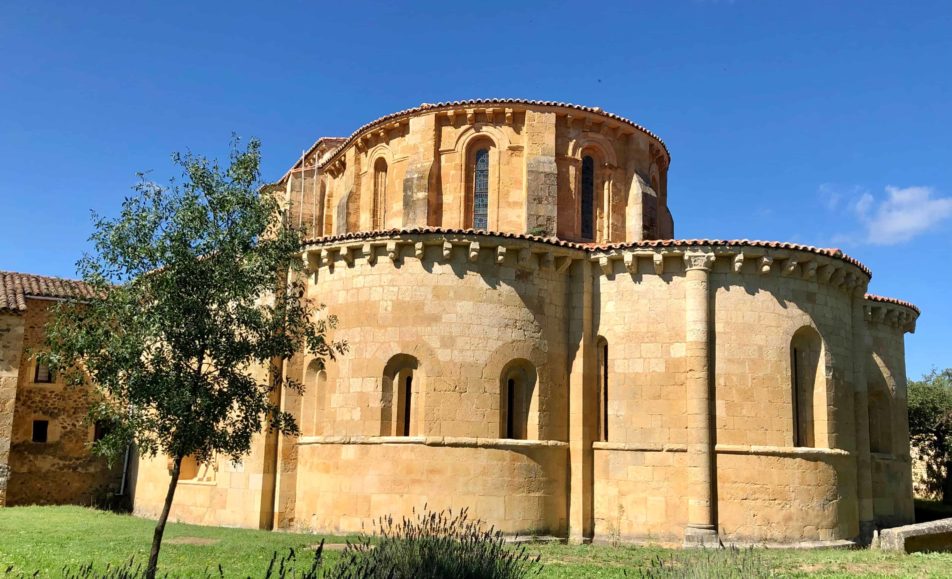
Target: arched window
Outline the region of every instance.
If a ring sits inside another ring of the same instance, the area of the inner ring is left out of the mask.
[[[600,338],[597,343],[598,395],[598,415],[599,419],[598,428],[598,441],[608,441],[608,402],[609,398],[608,379],[608,342],[604,338]]]
[[[327,376],[320,361],[315,359],[308,365],[304,379],[304,390],[301,402],[301,420],[300,427],[303,436],[314,436],[328,433],[324,427],[327,393]]]
[[[594,240],[594,234],[595,187],[595,166],[594,159],[590,156],[584,156],[582,160],[581,183],[581,224],[580,229],[581,237],[586,240]]]
[[[376,161],[374,168],[373,214],[372,212],[373,219],[372,228],[375,230],[383,229],[385,222],[385,216],[387,197],[387,163],[382,157]]]
[[[517,360],[509,363],[503,371],[500,384],[501,404],[500,437],[511,439],[538,439],[538,414],[536,390],[536,372],[531,363],[526,360]]]
[[[381,420],[381,436],[412,436],[421,435],[420,421],[421,417],[419,395],[421,391],[420,377],[418,371],[419,365],[416,358],[402,353],[393,357],[385,367],[383,379],[383,408]]]
[[[473,197],[472,220],[472,228],[478,230],[486,230],[488,226],[489,190],[489,148],[481,148],[476,151],[474,159],[473,178]]]
[[[791,341],[790,357],[791,361],[793,443],[799,447],[817,447],[826,445],[827,422],[825,364],[822,340],[816,330],[810,327],[803,327],[796,332]]]

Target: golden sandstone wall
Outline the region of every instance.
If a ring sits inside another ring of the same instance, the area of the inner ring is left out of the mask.
[[[666,203],[668,153],[659,139],[638,125],[593,108],[524,101],[471,101],[426,106],[384,117],[344,139],[321,139],[270,192],[285,196],[291,223],[312,235],[303,248],[309,298],[326,305],[341,321],[333,337],[348,341],[350,352],[323,368],[304,355],[287,362],[284,372],[307,385],[304,395],[284,391],[281,404],[300,421],[301,438],[263,439],[243,468],[262,483],[246,484],[218,461],[217,479],[180,489],[174,515],[184,520],[353,532],[382,515],[408,515],[414,507],[464,507],[507,533],[545,533],[583,540],[803,543],[867,539],[875,526],[909,522],[913,516],[902,340],[919,314],[913,305],[865,294],[871,275],[862,265],[836,250],[770,242],[657,240],[674,236]],[[157,513],[168,476],[160,460],[140,470],[137,512]],[[477,218],[480,198],[486,202],[485,224]]]
[[[36,383],[35,378],[36,361],[33,355],[43,348],[44,331],[52,301],[28,299],[23,314],[0,315],[0,336],[3,358],[0,364],[0,449],[9,448],[8,454],[0,450],[0,470],[6,470],[7,477],[5,489],[0,485],[0,500],[4,489],[6,505],[41,504],[100,504],[120,490],[122,464],[109,468],[105,460],[91,455],[89,448],[94,436],[94,426],[85,419],[91,400],[91,392],[88,388],[69,386],[55,376],[51,383]],[[46,442],[33,442],[33,423],[37,420],[48,421],[48,438]]]

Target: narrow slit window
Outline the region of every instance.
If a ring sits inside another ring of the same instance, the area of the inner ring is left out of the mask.
[[[412,403],[411,399],[412,395],[412,375],[407,375],[405,382],[404,400],[403,411],[403,425],[402,436],[410,436],[411,430]]]
[[[34,420],[32,426],[32,442],[37,443],[46,443],[48,440],[49,420]]]
[[[585,156],[582,161],[581,182],[581,237],[586,240],[590,240],[594,239],[594,196],[595,176],[594,159],[590,156]]]
[[[380,158],[375,165],[374,191],[373,202],[373,229],[380,230],[384,227],[385,219],[386,192],[387,182],[387,162]]]
[[[473,229],[480,230],[486,230],[488,226],[489,182],[489,149],[479,149],[475,155],[473,198]]]
[[[34,383],[53,383],[53,374],[48,364],[37,362],[35,370]]]
[[[515,433],[515,395],[516,387],[515,380],[509,379],[507,383],[507,404],[506,409],[507,413],[506,420],[506,438],[516,438]]]

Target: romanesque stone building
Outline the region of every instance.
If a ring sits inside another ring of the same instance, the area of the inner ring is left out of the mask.
[[[0,505],[47,504],[101,504],[120,491],[122,474],[121,464],[111,469],[104,460],[91,455],[89,447],[101,431],[86,419],[91,399],[89,388],[68,386],[46,366],[37,360],[36,355],[43,348],[45,327],[50,306],[58,300],[89,298],[91,290],[81,282],[33,275],[0,271]]]
[[[284,372],[306,384],[306,394],[282,393],[282,406],[297,416],[304,434],[296,439],[262,435],[247,461],[189,465],[171,517],[192,522],[260,527],[302,527],[324,532],[355,532],[381,514],[406,515],[415,507],[463,507],[506,532],[557,535],[578,541],[612,539],[702,543],[713,540],[786,543],[847,541],[913,518],[903,341],[919,315],[914,305],[866,294],[871,272],[838,250],[772,242],[674,239],[673,219],[667,205],[669,152],[657,135],[626,119],[595,108],[536,101],[490,100],[423,105],[370,122],[347,138],[321,138],[270,191],[287,199],[289,225],[304,228],[309,298],[324,303],[341,321],[334,337],[348,341],[351,352],[322,369],[305,355],[289,362]],[[140,463],[135,511],[152,516],[159,511],[169,477],[165,459]]]

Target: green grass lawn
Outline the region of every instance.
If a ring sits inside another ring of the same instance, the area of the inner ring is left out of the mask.
[[[58,577],[64,565],[74,566],[91,562],[101,569],[108,563],[120,564],[131,557],[143,562],[147,559],[154,521],[77,507],[13,507],[0,509],[0,578],[11,566],[13,575],[38,573],[39,577]],[[200,575],[207,569],[216,571],[220,562],[227,577],[260,577],[275,551],[285,553],[290,548],[307,549],[321,540],[315,535],[198,526],[172,523],[167,528],[160,562],[162,570],[173,576]],[[952,577],[952,554],[928,554],[898,555],[866,550],[757,550],[777,576],[812,577]],[[675,551],[651,547],[578,546],[548,544],[530,546],[529,551],[542,554],[545,578],[608,578],[641,576],[639,571],[657,557],[671,557]],[[328,537],[328,543],[342,543],[345,539]],[[336,558],[336,552],[328,552],[328,559]]]

